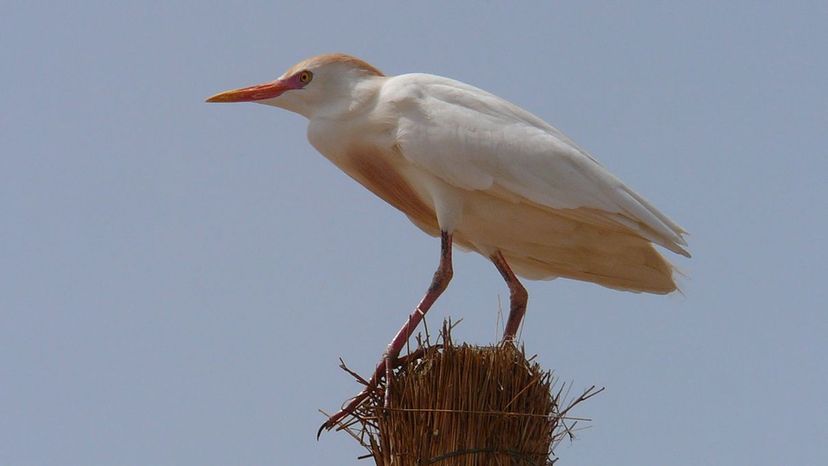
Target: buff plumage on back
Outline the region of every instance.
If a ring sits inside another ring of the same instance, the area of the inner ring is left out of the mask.
[[[285,74],[290,75],[301,70],[338,62],[347,64],[353,67],[364,71],[368,74],[378,76],[385,76],[382,72],[372,65],[358,58],[342,53],[329,53],[315,56],[298,63],[290,68]]]

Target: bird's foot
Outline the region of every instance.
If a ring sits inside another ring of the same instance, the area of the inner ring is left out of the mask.
[[[340,410],[328,418],[319,428],[317,434],[317,440],[323,431],[329,431],[338,425],[344,425],[343,420],[350,415],[353,415],[359,406],[368,399],[372,392],[377,390],[379,380],[384,376],[385,378],[385,389],[383,395],[383,407],[387,409],[390,405],[390,393],[391,377],[393,369],[401,364],[398,358],[385,354],[378,364],[372,377],[368,382],[358,377],[366,386],[361,392],[349,400],[349,402]]]
[[[341,423],[343,419],[352,414],[353,414],[357,407],[367,399],[372,388],[373,387],[366,387],[365,389],[350,400],[347,405],[337,412],[329,417],[320,427],[317,432],[317,440],[319,439],[323,431],[329,431]]]

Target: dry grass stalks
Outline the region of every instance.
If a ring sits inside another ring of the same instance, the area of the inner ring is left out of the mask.
[[[569,417],[572,408],[603,390],[591,387],[575,398],[567,401],[568,387],[557,382],[549,371],[545,371],[531,358],[527,360],[524,350],[508,345],[477,347],[465,344],[455,345],[451,339],[451,324],[445,323],[437,344],[432,345],[419,339],[418,347],[400,359],[400,366],[395,370],[390,389],[390,408],[383,407],[384,379],[376,389],[338,429],[346,431],[371,452],[362,458],[373,457],[378,466],[411,466],[548,465],[555,462],[553,450],[562,439],[573,436],[576,423],[589,419]],[[365,380],[345,367],[344,362],[341,367],[364,384]]]

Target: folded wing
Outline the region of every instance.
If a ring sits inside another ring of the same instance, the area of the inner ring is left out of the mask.
[[[559,131],[528,112],[506,101],[479,89],[450,79],[427,75],[404,75],[389,80],[384,91],[401,116],[397,124],[396,139],[402,153],[408,160],[453,185],[464,189],[486,191],[498,196],[520,198],[556,210],[578,209],[578,216],[584,221],[624,228],[672,251],[690,257],[685,249],[684,230],[611,173]]]

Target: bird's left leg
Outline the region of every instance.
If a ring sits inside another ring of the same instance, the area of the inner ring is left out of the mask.
[[[490,258],[508,285],[510,292],[510,311],[503,337],[503,342],[514,342],[516,338],[516,334],[524,316],[526,310],[528,299],[528,293],[509,266],[502,253],[498,251]]]
[[[452,233],[441,231],[441,251],[440,262],[427,292],[418,305],[389,344],[367,386],[357,395],[341,410],[332,416],[320,427],[317,437],[321,434],[322,430],[329,430],[345,417],[353,412],[359,404],[363,402],[370,392],[376,387],[381,376],[386,375],[386,388],[384,403],[387,408],[389,400],[390,375],[399,354],[428,310],[447,287],[453,275],[451,250],[452,246]]]

